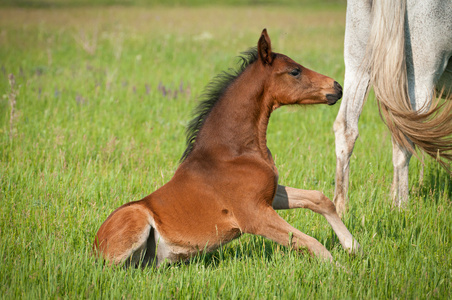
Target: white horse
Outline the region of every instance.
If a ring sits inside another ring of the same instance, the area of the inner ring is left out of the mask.
[[[435,98],[435,89],[446,95],[452,93],[452,0],[348,0],[347,7],[344,56],[345,66],[344,96],[334,125],[337,159],[334,204],[341,215],[347,208],[347,195],[349,176],[349,162],[358,134],[358,122],[369,87],[373,85],[381,113],[392,134],[394,175],[392,189],[393,201],[398,206],[404,206],[408,199],[408,169],[411,156],[415,153],[415,145],[444,164],[451,159],[452,135],[452,101],[448,101],[441,107],[432,104]]]

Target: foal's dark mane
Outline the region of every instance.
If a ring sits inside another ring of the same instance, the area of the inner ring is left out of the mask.
[[[206,87],[202,95],[202,99],[196,108],[193,112],[193,118],[189,123],[186,129],[186,148],[180,160],[181,164],[186,159],[193,149],[194,143],[195,145],[197,135],[212,109],[234,80],[250,65],[255,62],[258,58],[257,48],[255,47],[243,52],[239,56],[241,64],[237,70],[230,69],[228,72],[224,71],[216,76],[214,78]]]

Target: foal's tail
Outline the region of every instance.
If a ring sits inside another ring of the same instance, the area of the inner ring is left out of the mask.
[[[380,114],[390,131],[395,142],[417,156],[413,143],[437,160],[448,170],[447,160],[452,160],[452,101],[446,101],[441,104],[437,102],[430,107],[420,107],[417,112],[412,109],[408,92],[407,69],[405,57],[405,28],[406,0],[397,1],[387,0],[373,1],[372,12],[372,24],[366,56],[362,65],[370,72],[371,77],[370,81],[373,86],[377,100],[379,104]]]

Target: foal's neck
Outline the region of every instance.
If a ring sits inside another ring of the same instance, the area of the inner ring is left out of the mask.
[[[263,159],[272,161],[266,143],[266,133],[270,115],[273,109],[270,99],[266,99],[266,95],[264,92],[264,77],[259,75],[259,70],[254,70],[257,66],[254,64],[248,67],[227,89],[212,109],[198,135],[194,150],[201,149],[204,151],[213,151],[224,156],[237,156],[247,154],[259,154]]]

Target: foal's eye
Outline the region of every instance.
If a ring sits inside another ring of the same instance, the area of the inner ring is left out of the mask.
[[[297,68],[289,72],[290,74],[291,75],[295,77],[299,76],[301,74],[301,70]]]

